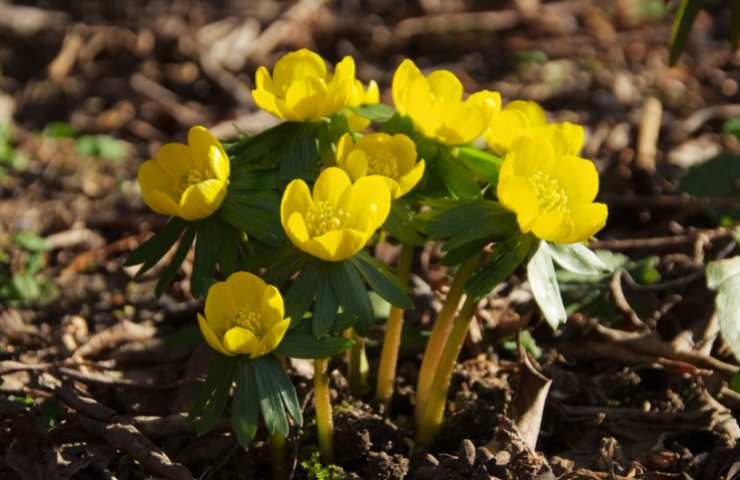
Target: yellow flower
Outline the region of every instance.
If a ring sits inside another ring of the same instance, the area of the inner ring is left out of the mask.
[[[290,319],[284,318],[284,305],[282,296],[277,288],[267,284],[257,276],[246,272],[235,272],[225,281],[215,283],[208,291],[205,306],[205,316],[198,314],[198,321],[201,332],[209,345],[216,350],[228,356],[247,355],[254,358],[267,354],[276,348],[283,338],[290,324]]]
[[[347,172],[353,181],[369,175],[379,175],[385,179],[390,189],[393,199],[399,198],[409,192],[422,178],[426,164],[423,159],[417,163],[417,154],[414,142],[407,136],[403,134],[390,135],[385,133],[373,133],[364,136],[354,143],[351,134],[346,133],[340,139],[337,145],[337,165]]]
[[[188,136],[188,144],[170,143],[160,148],[155,159],[146,161],[138,169],[138,179],[144,200],[151,209],[158,213],[177,216],[189,221],[208,217],[219,208],[226,194],[230,168],[229,159],[220,142],[205,127],[197,126],[190,129]]]
[[[354,107],[366,104],[379,104],[380,96],[378,85],[375,81],[369,81],[366,91],[361,81],[356,80],[349,106]],[[349,126],[352,131],[358,132],[363,130],[369,126],[371,121],[348,110],[346,116]]]
[[[280,58],[274,66],[272,76],[266,67],[258,67],[255,78],[256,88],[252,91],[253,99],[260,108],[282,119],[290,121],[314,121],[333,114],[351,104],[356,89],[354,60],[350,56],[345,57],[337,64],[333,76],[328,72],[323,58],[308,49],[301,49],[287,54]]]
[[[505,158],[501,169],[497,192],[499,200],[504,206],[515,213],[521,232],[530,232],[544,240],[560,243],[571,243],[583,241],[591,237],[605,225],[608,213],[606,204],[593,202],[598,192],[600,178],[592,161],[558,151],[550,139],[538,137],[523,137],[515,141]]]
[[[503,156],[520,136],[544,136],[551,140],[557,150],[564,154],[577,155],[580,151],[584,142],[584,132],[581,126],[565,122],[548,124],[545,112],[536,102],[531,101],[515,100],[507,104],[504,109],[492,116],[488,129],[485,134],[485,139],[490,149],[495,153]]]
[[[301,180],[294,180],[288,184],[281,201],[281,222],[289,238],[296,247],[314,256],[326,261],[339,261],[347,259],[361,250],[376,230],[385,222],[390,210],[390,191],[385,180],[378,176],[369,176],[360,178],[353,184],[346,172],[339,168],[329,167],[321,173],[315,183],[312,196],[306,183]]]
[[[392,81],[392,95],[396,109],[402,115],[410,116],[417,131],[444,144],[455,145],[467,143],[481,135],[485,131],[492,116],[500,109],[501,103],[500,93],[485,90],[472,94],[463,102],[463,88],[461,82],[452,72],[445,70],[435,70],[425,77],[412,60],[406,59],[397,68]]]

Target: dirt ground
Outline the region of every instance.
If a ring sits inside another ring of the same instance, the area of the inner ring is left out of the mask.
[[[332,362],[338,468],[310,475],[315,439],[308,364],[294,361],[291,371],[307,416],[305,428],[289,437],[293,478],[428,479],[740,479],[739,394],[728,386],[739,368],[718,333],[712,294],[704,285],[703,263],[734,254],[735,240],[727,226],[737,219],[740,141],[726,124],[740,115],[740,55],[728,47],[729,15],[700,16],[678,66],[667,66],[671,18],[678,2],[655,0],[586,1],[378,0],[260,0],[112,2],[86,0],[0,1],[0,453],[0,479],[269,479],[269,451],[263,431],[248,452],[238,448],[226,422],[199,439],[184,416],[210,355],[193,324],[198,305],[188,293],[189,260],[166,295],[154,299],[157,268],[138,281],[122,263],[127,253],[165,223],[142,203],[135,180],[137,166],[166,141],[182,140],[190,125],[205,124],[223,138],[268,127],[276,120],[256,110],[249,94],[255,69],[291,49],[308,46],[333,62],[345,55],[355,56],[360,80],[376,79],[386,95],[394,68],[407,56],[424,68],[451,68],[471,91],[489,87],[506,97],[538,100],[555,118],[584,124],[588,132],[584,156],[595,160],[602,178],[601,199],[610,205],[609,223],[592,247],[612,251],[628,272],[588,286],[573,278],[563,280],[570,319],[557,333],[543,323],[520,274],[483,301],[453,378],[447,421],[431,449],[412,448],[413,391],[424,339],[444,295],[445,274],[438,249],[431,245],[415,258],[412,277],[417,308],[407,316],[396,394],[389,413],[367,397],[355,398],[348,390],[344,360]],[[525,394],[542,378],[519,362],[513,343],[517,331],[528,331],[525,344],[551,382],[536,450],[530,449],[511,419],[535,401]],[[369,340],[369,362],[377,362],[381,325]],[[377,255],[392,262],[398,251],[385,245]],[[704,177],[690,172],[704,165]]]

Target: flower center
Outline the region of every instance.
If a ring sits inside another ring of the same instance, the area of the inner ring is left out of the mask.
[[[327,201],[319,201],[306,213],[305,218],[308,231],[311,237],[319,236],[331,231],[340,229],[349,219],[349,213]]]
[[[560,185],[556,179],[549,175],[538,170],[529,177],[530,182],[536,193],[540,209],[544,212],[549,212],[566,213],[569,211],[568,204],[568,198],[566,192]]]
[[[213,178],[205,169],[201,169],[193,168],[186,173],[181,176],[177,188],[179,194],[184,193],[186,189],[192,185],[197,184],[210,179]]]
[[[255,336],[260,337],[264,336],[266,332],[263,324],[260,313],[243,308],[238,310],[233,320],[234,324],[244,328],[252,332]]]
[[[366,152],[368,160],[368,174],[375,174],[380,175],[394,179],[398,177],[398,163],[396,157],[392,152],[385,150],[380,151]]]

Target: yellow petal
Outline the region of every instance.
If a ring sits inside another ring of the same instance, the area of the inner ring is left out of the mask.
[[[333,114],[351,104],[352,100],[353,92],[356,86],[355,81],[355,65],[354,60],[351,56],[346,56],[336,65],[334,74],[331,81],[328,86],[329,100],[329,104],[325,105],[323,115],[326,116]]]
[[[278,289],[271,285],[267,285],[263,292],[260,306],[261,322],[269,327],[272,327],[284,319],[284,303],[283,298]]]
[[[209,289],[206,296],[205,307],[205,319],[218,338],[222,337],[232,324],[236,314],[237,308],[230,288],[225,281],[214,283]]]
[[[285,114],[282,112],[285,108],[283,102],[279,102],[273,94],[265,90],[256,89],[252,91],[252,96],[255,103],[258,106],[263,110],[274,115],[279,118],[286,119]],[[277,104],[282,103],[283,109]]]
[[[480,112],[484,117],[484,123],[487,124],[491,121],[495,114],[501,110],[501,95],[497,92],[486,90],[482,90],[471,95],[466,99],[465,104],[469,107]]]
[[[463,86],[457,77],[451,72],[447,70],[437,70],[430,73],[426,78],[432,92],[437,98],[455,102],[459,102],[462,98],[463,90]]]
[[[264,355],[274,350],[280,343],[284,337],[290,325],[290,319],[284,319],[272,327],[263,338],[259,340],[259,342],[254,351],[250,356],[254,358]]]
[[[182,217],[187,220],[194,220],[204,218],[209,216],[219,208],[226,194],[226,185],[223,181],[215,179],[211,179],[189,186],[185,191],[180,200],[180,206],[182,213]]]
[[[194,166],[194,161],[190,148],[186,145],[178,143],[169,143],[162,146],[158,151],[156,157],[157,164],[174,180],[178,181],[190,171]]]
[[[488,129],[485,135],[486,142],[491,150],[499,155],[505,155],[516,140],[521,136],[527,133],[528,123],[526,116],[523,112],[516,110],[504,110],[495,114],[488,123]]]
[[[313,238],[303,245],[303,249],[308,253],[323,260],[332,262],[345,260],[353,256],[363,248],[369,237],[367,233],[357,230],[347,228],[328,232],[326,234]]]
[[[174,180],[162,168],[155,160],[148,160],[141,164],[138,170],[137,177],[138,182],[142,191],[142,195],[145,202],[151,209],[158,213],[170,215],[178,215],[180,211],[179,205],[177,204],[175,199],[178,195],[174,188]]]
[[[224,346],[221,341],[208,324],[205,318],[199,313],[198,313],[197,317],[200,330],[209,346],[219,352],[225,355],[232,356],[235,355],[227,350]]]
[[[481,113],[466,106],[462,103],[458,102],[456,103],[446,103],[440,106],[440,110],[436,113],[442,120],[442,125],[437,128],[434,135],[439,141],[449,145],[458,145],[468,143],[481,135],[486,127],[483,116]]]
[[[346,118],[348,125],[349,129],[354,132],[361,132],[367,128],[370,125],[371,121],[365,118],[350,111],[346,111]]]
[[[413,189],[419,182],[422,178],[425,170],[425,161],[422,159],[409,171],[403,175],[398,180],[399,190],[397,198],[404,195]]]
[[[555,173],[556,169],[555,153],[552,144],[544,138],[540,137],[520,137],[513,145],[511,149],[511,155],[507,155],[505,162],[512,162],[513,173],[518,176],[528,177],[534,173],[539,171],[547,174],[551,174]]]
[[[350,175],[351,179],[355,181],[360,178],[367,175],[368,167],[368,162],[367,157],[363,151],[358,149],[355,149],[350,153],[343,166],[343,169]]]
[[[395,134],[391,139],[391,149],[397,160],[398,169],[400,174],[404,174],[410,171],[416,163],[417,157],[417,153],[415,143],[407,136],[403,134]]]
[[[288,221],[292,214],[297,213],[303,216],[313,207],[313,201],[307,184],[303,180],[297,179],[290,182],[284,191],[281,202],[281,222],[285,228]]]
[[[324,82],[313,77],[309,77],[304,80],[294,82],[289,86],[285,96],[285,109],[284,114],[286,119],[297,121],[316,120],[320,119],[323,115],[322,111],[327,99],[328,90]]]
[[[582,126],[566,122],[547,125],[546,128],[552,139],[556,152],[562,155],[578,155],[583,146],[585,138],[584,128]]]
[[[408,114],[408,101],[407,97],[412,90],[412,83],[420,76],[422,76],[420,71],[416,66],[413,61],[409,59],[405,59],[398,67],[394,73],[392,81],[392,96],[395,108],[402,115]]]
[[[502,205],[516,214],[518,224],[522,232],[526,233],[532,229],[533,224],[540,213],[539,202],[535,191],[528,179],[520,176],[510,176],[507,178],[500,178],[497,188],[497,196]]]
[[[287,220],[283,225],[285,232],[293,244],[302,250],[304,244],[309,241],[310,237],[304,217],[299,212],[294,212],[289,216]]]
[[[568,237],[562,239],[562,243],[570,243],[581,242],[589,239],[606,225],[608,214],[608,210],[606,205],[602,203],[589,203],[571,209],[571,220],[573,228]]]
[[[341,199],[340,206],[349,213],[350,218],[348,226],[366,231],[368,237],[385,222],[389,214],[391,201],[391,193],[384,177],[377,175],[370,175],[358,179],[345,194]]]
[[[232,296],[234,304],[237,310],[243,309],[250,312],[261,312],[262,300],[267,284],[260,278],[252,273],[240,271],[236,272],[229,276],[225,283],[227,284]]]
[[[364,95],[363,104],[375,104],[379,103],[380,98],[380,94],[378,84],[372,79],[368,84],[367,90],[366,90]]]
[[[515,100],[507,104],[505,110],[516,110],[521,112],[525,115],[528,124],[528,128],[544,126],[547,124],[547,119],[545,111],[534,101]]]
[[[561,242],[571,233],[572,223],[565,213],[556,211],[545,212],[538,216],[532,227],[532,231],[534,235],[541,239],[556,242]]]
[[[344,163],[349,153],[353,150],[354,146],[354,142],[351,133],[344,133],[338,141],[336,145],[336,162],[340,167],[344,168]]]
[[[228,156],[220,143],[209,130],[202,126],[195,126],[190,129],[188,135],[188,143],[195,166],[202,169],[209,169],[219,179],[223,181],[229,179],[230,168]]]
[[[562,157],[558,160],[554,175],[560,185],[565,191],[569,203],[588,203],[593,201],[598,193],[599,185],[599,175],[593,162],[582,158],[571,155],[567,155]]]
[[[339,206],[339,201],[346,190],[353,185],[347,173],[340,168],[334,167],[329,167],[322,171],[316,181],[313,188],[313,201],[316,203],[323,201],[329,202],[332,205]]]
[[[326,65],[323,59],[317,54],[307,49],[301,49],[289,53],[280,58],[275,64],[272,77],[274,88],[274,92],[278,97],[286,95],[289,87],[295,83],[301,82],[309,78],[320,79],[326,79],[327,75]]]
[[[227,331],[224,336],[223,342],[225,349],[233,354],[250,354],[257,348],[258,340],[251,331],[242,327],[236,326]]]
[[[268,92],[274,95],[274,87],[272,79],[268,69],[264,66],[260,66],[257,70],[255,74],[255,86],[257,90],[263,90]]]

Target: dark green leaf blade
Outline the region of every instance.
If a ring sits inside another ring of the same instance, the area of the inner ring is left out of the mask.
[[[394,306],[407,310],[414,307],[413,302],[408,295],[408,287],[400,282],[397,276],[390,271],[386,266],[365,252],[364,251],[349,260],[356,269],[375,292]]]
[[[137,274],[142,274],[159,261],[175,243],[189,223],[177,217],[172,217],[168,222],[165,228],[141,244],[129,254],[124,263],[124,266],[130,266],[145,263]]]
[[[320,273],[317,285],[316,301],[312,325],[313,329],[313,333],[316,338],[320,338],[328,334],[331,329],[335,319],[339,305],[338,301],[333,290],[332,284],[330,283],[329,270],[324,266],[320,267]]]
[[[472,171],[463,163],[452,157],[450,153],[445,149],[441,149],[434,166],[438,175],[444,183],[450,193],[457,198],[464,199],[474,199],[481,197],[481,190],[476,181]]]
[[[367,290],[362,278],[349,262],[337,262],[329,265],[329,277],[333,291],[340,305],[349,313],[357,317],[358,322],[357,327],[358,333],[363,334],[365,333],[374,319],[374,315],[371,303],[369,299]]]
[[[234,378],[236,364],[232,359],[219,355],[210,365],[205,384],[200,398],[191,409],[190,418],[197,418],[195,421],[196,435],[201,436],[212,430],[221,418],[229,396],[229,392]]]
[[[289,288],[285,296],[286,317],[291,318],[291,325],[295,326],[301,322],[305,313],[309,308],[316,295],[321,277],[317,262],[309,261],[303,267],[297,278]]]
[[[257,384],[253,366],[247,358],[239,360],[238,368],[236,378],[236,386],[232,406],[232,413],[231,424],[239,443],[243,448],[247,448],[253,440],[257,432],[259,417],[259,402]]]
[[[326,336],[318,339],[310,333],[291,330],[288,331],[283,339],[276,349],[275,353],[286,357],[306,359],[326,358],[339,354],[352,347],[353,342],[349,339],[342,337]]]
[[[670,65],[674,65],[677,61],[684,48],[689,36],[691,29],[698,14],[704,5],[705,0],[682,0],[673,23],[671,35],[671,44],[669,61]]]
[[[272,355],[261,357],[258,361],[270,372],[268,378],[279,392],[285,407],[296,426],[302,426],[303,420],[302,412],[295,388],[279,359]]]
[[[191,294],[196,298],[204,295],[214,279],[214,274],[218,252],[222,249],[222,244],[225,234],[222,224],[217,217],[210,217],[205,219],[197,224],[197,233],[195,243],[195,253],[191,278]]]
[[[480,266],[466,284],[465,292],[474,298],[481,298],[486,295],[498,284],[507,278],[528,256],[537,241],[532,235],[525,235],[501,242],[496,244],[491,255],[484,264]]]
[[[270,434],[279,433],[283,435],[288,435],[289,427],[287,416],[283,405],[280,391],[270,377],[271,373],[269,369],[265,367],[262,357],[255,360],[253,364],[258,390],[259,403],[263,418]]]
[[[196,230],[193,226],[189,226],[186,230],[181,239],[177,249],[170,263],[163,271],[155,288],[155,296],[159,297],[167,287],[171,284],[178,272],[193,242],[195,236]]]

